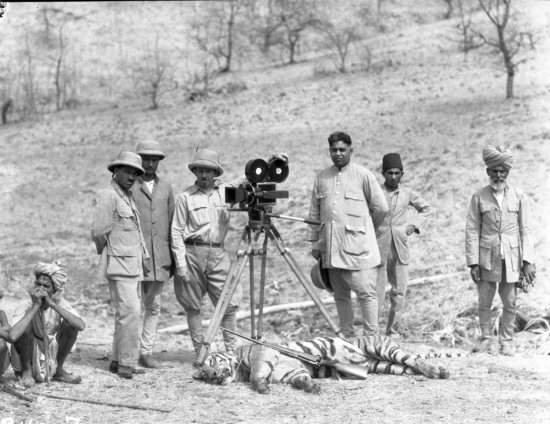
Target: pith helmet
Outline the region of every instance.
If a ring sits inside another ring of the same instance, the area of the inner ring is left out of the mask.
[[[322,268],[322,262],[320,258],[312,268],[310,273],[312,282],[318,289],[326,290],[330,293],[334,293],[329,279],[328,272],[327,268]]]
[[[192,161],[188,164],[188,168],[193,172],[195,167],[199,167],[213,169],[219,172],[219,175],[222,175],[224,171],[219,161],[218,155],[215,151],[207,149],[201,149],[196,152],[194,157]]]
[[[147,140],[139,143],[136,148],[136,153],[140,155],[155,156],[159,157],[160,159],[164,159],[166,155],[161,149],[160,143],[154,140]]]
[[[110,172],[114,172],[114,167],[119,166],[128,166],[138,170],[140,176],[146,173],[142,167],[142,160],[140,156],[136,153],[128,151],[123,151],[119,153],[116,159],[109,164],[107,168]]]

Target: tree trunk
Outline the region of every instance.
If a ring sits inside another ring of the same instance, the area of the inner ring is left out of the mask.
[[[12,99],[9,99],[2,105],[1,112],[2,125],[6,125],[7,123],[7,115],[12,105],[13,104]]]
[[[512,71],[507,73],[506,92],[506,99],[509,99],[513,98],[513,93],[514,75],[514,71],[512,70]]]

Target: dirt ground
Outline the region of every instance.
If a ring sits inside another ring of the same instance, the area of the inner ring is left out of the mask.
[[[516,98],[504,102],[505,79],[495,56],[482,49],[472,51],[466,61],[456,45],[456,21],[435,21],[391,30],[370,40],[374,60],[368,72],[351,65],[352,72],[341,75],[329,70],[330,59],[301,60],[294,65],[242,70],[220,78],[219,84],[244,83],[246,90],[189,104],[176,90],[165,97],[161,109],[152,112],[131,101],[42,116],[38,121],[14,123],[0,127],[0,285],[6,293],[0,308],[8,310],[26,296],[33,262],[60,259],[69,265],[67,296],[88,323],[66,365],[70,371],[82,375],[83,383],[73,386],[58,384],[36,386],[37,400],[31,404],[0,392],[0,423],[338,423],[550,423],[550,367],[547,333],[517,333],[518,354],[512,358],[483,354],[433,360],[451,370],[450,380],[374,375],[363,381],[323,380],[321,395],[305,394],[286,386],[273,386],[270,394],[258,395],[242,382],[221,388],[191,379],[194,356],[188,334],[161,333],[155,350],[164,367],[125,381],[108,372],[114,314],[104,280],[97,275],[97,258],[89,234],[94,198],[110,182],[106,164],[122,150],[131,150],[142,137],[158,138],[169,153],[158,173],[180,191],[194,181],[186,166],[198,145],[220,151],[228,180],[241,175],[247,160],[284,150],[290,156],[290,178],[280,188],[290,191],[290,198],[281,201],[276,212],[299,217],[306,216],[314,173],[328,164],[326,136],[337,129],[353,135],[354,160],[372,170],[380,180],[381,155],[393,151],[401,152],[407,172],[402,182],[420,191],[435,209],[426,231],[411,241],[411,278],[453,275],[438,282],[411,287],[407,294],[403,347],[422,354],[433,349],[469,353],[478,334],[475,318],[476,292],[464,269],[464,230],[466,210],[471,194],[487,182],[480,151],[485,144],[510,144],[515,157],[509,180],[524,189],[532,201],[537,262],[537,287],[519,298],[518,309],[531,318],[550,315],[550,239],[549,235],[550,103],[550,10],[541,13],[542,2],[530,2],[540,25],[540,43],[516,76]],[[266,339],[306,337],[330,332],[317,311],[310,309],[266,316]],[[280,257],[269,255],[266,298],[269,306],[308,299]],[[277,221],[276,225],[305,271],[313,265],[303,223]],[[163,296],[163,308],[159,329],[185,323],[169,281]],[[78,398],[167,409],[161,412],[54,399],[39,395],[47,392]],[[246,217],[236,215],[225,244],[232,251]],[[4,376],[8,384],[17,384],[10,369]],[[242,332],[247,334],[247,321],[238,323]]]

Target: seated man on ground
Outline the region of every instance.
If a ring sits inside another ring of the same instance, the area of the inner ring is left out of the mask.
[[[67,280],[66,266],[55,260],[52,264],[38,262],[35,266],[34,271],[36,279],[34,286],[30,292],[31,305],[16,311],[15,317],[23,315],[9,330],[8,341],[12,343],[12,366],[16,375],[21,377],[22,384],[26,387],[32,387],[35,382],[43,382],[46,375],[45,365],[53,373],[52,380],[75,384],[81,382],[81,377],[71,374],[64,370],[63,366],[67,357],[75,343],[79,332],[85,329],[85,324],[78,314],[63,297],[63,288]],[[43,328],[46,329],[46,342],[43,337]],[[41,358],[50,356],[47,364]],[[48,355],[45,354],[47,348]]]

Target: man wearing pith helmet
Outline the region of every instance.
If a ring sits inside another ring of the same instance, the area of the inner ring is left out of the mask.
[[[171,184],[158,176],[157,169],[159,164],[166,156],[158,142],[153,140],[147,140],[137,144],[136,153],[142,157],[142,166],[145,172],[142,176],[138,177],[132,189],[140,216],[141,227],[145,241],[151,260],[151,271],[145,275],[141,283],[141,290],[144,313],[141,337],[139,364],[148,368],[157,368],[160,364],[153,356],[153,344],[161,308],[161,294],[165,283],[173,274],[173,262],[170,247],[170,228],[174,210],[174,192]]]
[[[530,283],[535,279],[534,258],[533,225],[529,200],[523,191],[506,181],[513,163],[512,151],[504,146],[487,145],[481,153],[489,180],[489,184],[472,195],[466,223],[466,262],[470,269],[471,278],[477,286],[478,294],[478,307],[481,341],[477,351],[492,351],[492,338],[491,305],[498,286],[498,291],[502,304],[502,316],[499,328],[499,353],[508,356],[515,355],[513,341],[516,312],[516,283],[524,276]]]
[[[177,197],[171,232],[172,238],[172,249],[176,265],[176,274],[174,278],[174,286],[177,300],[185,309],[191,338],[196,354],[199,354],[204,341],[201,319],[202,298],[207,294],[215,306],[218,301],[230,267],[230,257],[224,249],[224,241],[229,229],[230,216],[225,199],[225,186],[237,186],[245,180],[241,179],[230,183],[223,183],[218,179],[224,172],[217,153],[209,149],[201,149],[196,152],[188,167],[196,177],[196,182]],[[222,327],[236,331],[236,311],[242,297],[242,288],[237,284],[237,288],[222,319]],[[233,352],[236,347],[236,337],[224,330],[223,334],[226,351]],[[287,155],[282,153],[272,157],[287,161]]]
[[[97,252],[100,256],[100,272],[107,279],[112,303],[115,309],[115,325],[113,341],[113,358],[109,368],[111,372],[117,373],[120,377],[130,379],[133,374],[143,370],[137,367],[140,344],[140,308],[139,283],[144,277],[144,272],[150,272],[150,260],[141,228],[139,213],[131,189],[139,176],[144,174],[141,157],[135,152],[123,151],[107,167],[112,174],[111,186],[99,194],[94,212],[91,233]]]

